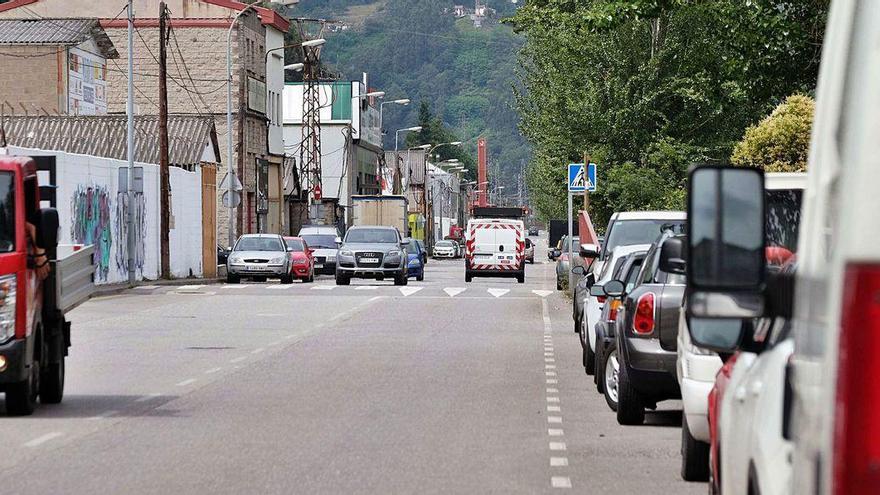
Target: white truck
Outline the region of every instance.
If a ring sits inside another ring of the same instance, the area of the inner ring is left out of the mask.
[[[407,199],[403,196],[381,195],[354,195],[352,199],[352,226],[389,226],[397,228],[401,235],[406,236],[408,231]]]
[[[465,262],[465,282],[471,282],[473,277],[493,276],[498,277],[516,277],[519,283],[525,283],[525,228],[522,220],[500,219],[489,219],[479,218],[469,220],[465,234],[466,243]]]

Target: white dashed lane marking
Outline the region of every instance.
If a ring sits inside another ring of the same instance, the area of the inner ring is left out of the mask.
[[[570,478],[561,476],[555,476],[551,478],[551,486],[554,488],[570,488],[572,487]]]
[[[566,444],[563,442],[550,442],[549,445],[549,449],[552,451],[566,451],[567,449]]]
[[[184,387],[192,384],[196,382],[196,378],[189,378],[191,379],[184,380],[176,384],[176,386],[180,387]]]
[[[136,402],[145,402],[159,397],[163,394],[159,393],[153,393],[140,397],[134,401]]]
[[[550,466],[553,467],[566,467],[569,465],[567,457],[551,457],[550,460]]]
[[[23,445],[30,448],[37,447],[56,438],[61,437],[63,433],[55,431],[57,432],[51,432],[36,438],[27,442]]]

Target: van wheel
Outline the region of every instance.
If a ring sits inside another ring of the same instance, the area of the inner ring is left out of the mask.
[[[682,419],[681,456],[681,476],[684,481],[697,481],[704,482],[709,480],[709,445],[696,439],[691,435],[686,417]]]
[[[618,395],[617,420],[620,425],[640,425],[644,423],[645,415],[644,404],[640,395],[633,387],[627,372],[627,368],[625,362],[619,361],[618,366],[617,381]],[[621,354],[617,353],[618,359]]]
[[[31,369],[28,378],[21,382],[8,385],[5,391],[5,402],[7,413],[14,416],[27,416],[32,414],[36,408],[39,389],[40,369],[40,364],[36,355],[31,365]]]
[[[40,402],[46,404],[57,404],[62,402],[65,377],[65,359],[62,355],[60,362],[48,364],[41,377],[40,382]]]
[[[525,282],[525,274],[524,272],[517,274],[517,282],[521,284]]]
[[[472,275],[470,272],[466,272],[465,277],[465,282],[468,283],[472,282]]]

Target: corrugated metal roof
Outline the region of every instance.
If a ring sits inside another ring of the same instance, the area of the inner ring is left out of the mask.
[[[0,19],[0,44],[78,45],[92,37],[106,58],[115,58],[119,56],[111,41],[96,18],[58,18],[52,19],[42,18],[40,19]]]
[[[50,150],[127,160],[127,120],[125,115],[103,115],[99,116],[8,116],[0,119],[8,145],[35,149]],[[220,155],[214,122],[211,117],[178,114],[169,116],[168,123],[169,145],[169,164],[185,167],[200,163],[207,146],[211,146],[218,163]],[[159,125],[157,116],[136,116],[135,121],[135,162],[159,164]]]

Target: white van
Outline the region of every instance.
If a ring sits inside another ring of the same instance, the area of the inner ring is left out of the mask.
[[[525,283],[525,231],[523,222],[519,220],[503,219],[471,219],[468,223],[466,232],[465,273],[465,282],[471,282],[473,277],[487,276],[498,277],[516,277],[519,283]]]
[[[747,319],[772,316],[791,318],[794,339],[789,392],[783,408],[782,432],[792,440],[792,468],[789,494],[880,494],[880,389],[876,382],[880,369],[880,138],[880,2],[861,0],[834,0],[825,37],[800,230],[797,273],[791,277],[767,275],[762,237],[763,217],[762,177],[754,170],[743,168],[715,171],[706,166],[691,172],[689,181],[688,312],[695,317]],[[748,346],[748,332],[727,330],[699,336],[691,330],[693,342],[724,352]]]

